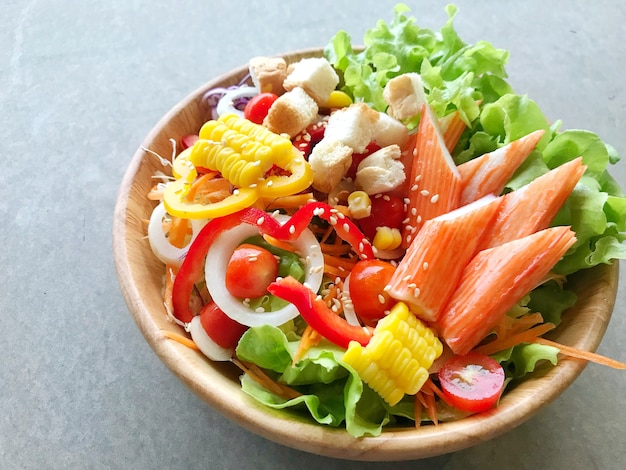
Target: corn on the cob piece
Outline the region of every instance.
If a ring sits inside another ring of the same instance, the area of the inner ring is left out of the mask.
[[[234,114],[222,115],[218,120],[211,120],[204,124],[199,133],[199,139],[192,148],[189,159],[194,165],[222,172],[223,177],[237,187],[248,187],[257,183],[264,178],[265,173],[275,165],[282,168],[287,167],[293,158],[292,142],[287,138],[273,133],[264,127],[253,123]]]
[[[413,395],[419,391],[428,378],[428,371],[434,360],[441,355],[443,348],[442,344],[432,331],[410,312],[406,304],[398,301],[387,316],[380,320],[369,343],[364,347],[355,341],[350,342],[342,360],[355,369],[361,378],[387,402],[391,405],[397,404],[405,394]]]

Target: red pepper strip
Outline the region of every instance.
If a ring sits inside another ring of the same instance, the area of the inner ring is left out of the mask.
[[[347,348],[351,341],[356,341],[363,346],[367,345],[371,338],[371,334],[362,327],[352,325],[328,308],[322,298],[308,288],[298,282],[295,278],[289,276],[277,280],[269,285],[268,289],[270,293],[295,305],[301,315],[308,325],[328,340],[343,348]]]
[[[313,217],[317,216],[331,224],[338,236],[350,244],[361,259],[373,259],[374,255],[371,243],[353,222],[324,202],[309,202],[296,211],[288,221],[282,224],[268,214],[258,209],[251,208],[241,215],[241,221],[251,224],[256,224],[263,235],[267,234],[279,240],[290,241],[297,239],[310,223]]]
[[[230,229],[240,224],[240,211],[232,214],[209,221],[198,234],[196,238],[189,248],[188,252],[175,277],[173,286],[172,295],[173,312],[175,317],[182,322],[189,323],[193,319],[194,315],[189,306],[191,293],[196,282],[202,278],[204,267],[204,259],[211,245],[214,241],[222,232]]]
[[[313,148],[323,138],[327,124],[327,119],[323,120],[312,124],[294,137],[292,141],[293,144],[307,159]]]
[[[362,259],[373,259],[374,255],[370,242],[352,221],[334,210],[330,205],[320,202],[310,202],[303,206],[286,222],[282,224],[269,214],[257,208],[248,208],[223,217],[216,218],[209,221],[198,234],[191,246],[175,278],[172,293],[172,300],[175,317],[182,322],[187,323],[193,319],[193,314],[189,307],[190,296],[194,285],[203,277],[204,259],[212,243],[223,232],[243,223],[257,226],[261,235],[269,235],[280,240],[289,241],[297,239],[308,226],[312,218],[316,215],[332,224],[336,232],[342,239],[349,243]]]

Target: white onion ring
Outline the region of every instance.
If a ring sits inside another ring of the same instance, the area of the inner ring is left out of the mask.
[[[259,313],[244,305],[241,300],[231,295],[225,285],[226,268],[232,254],[239,244],[245,239],[259,234],[258,226],[243,223],[220,234],[212,244],[207,255],[205,265],[205,276],[207,288],[213,300],[217,305],[227,316],[241,324],[252,327],[267,324],[275,326],[279,326],[298,316],[299,312],[292,303],[276,311]],[[305,276],[305,283],[312,291],[317,292],[322,284],[324,261],[320,245],[314,235],[309,229],[305,229],[298,239],[292,243],[300,253],[304,260]],[[274,216],[279,222],[284,223],[290,217],[283,215]],[[267,213],[267,217],[273,216]]]
[[[251,98],[259,94],[258,88],[247,86],[240,86],[242,87],[227,91],[219,101],[216,108],[217,115],[221,116],[225,114],[232,113],[236,114],[241,117],[243,117],[243,112],[236,108],[234,105],[235,100],[242,98]]]
[[[348,274],[344,281],[342,293],[342,300],[344,316],[348,323],[354,326],[362,326],[354,309],[350,294],[349,286],[350,278],[350,274]]]
[[[188,323],[186,328],[199,350],[210,359],[214,361],[227,361],[233,356],[233,349],[227,349],[220,346],[207,334],[201,323],[199,314]]]
[[[148,227],[148,237],[151,248],[156,257],[164,263],[179,267],[187,253],[190,245],[204,225],[208,221],[204,220],[191,220],[192,232],[192,237],[190,242],[183,248],[178,248],[171,244],[163,232],[162,225],[162,219],[167,213],[163,203],[160,203],[152,212]]]

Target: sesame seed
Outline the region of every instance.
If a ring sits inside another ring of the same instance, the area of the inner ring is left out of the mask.
[[[414,283],[409,283],[407,287],[411,289],[415,289],[416,288],[416,284]]]
[[[417,208],[413,207],[412,209],[411,207],[411,214],[412,216],[416,216],[417,214]]]
[[[307,133],[307,134],[304,135],[303,138],[304,141],[309,142],[311,141],[311,135]]]
[[[409,198],[405,198],[404,197],[403,202],[408,205],[409,203],[410,205],[411,200]]]
[[[254,262],[258,260],[258,257],[253,255],[254,256],[249,256],[248,259],[249,262]]]
[[[422,175],[420,174],[418,174],[414,179],[415,182],[419,182],[422,178]]]
[[[413,292],[413,295],[416,299],[420,294],[420,289],[416,287]]]
[[[361,253],[364,249],[364,246],[363,242],[360,242],[358,246],[360,252],[361,250]]]
[[[385,287],[383,289],[384,292],[389,292],[391,290],[391,286],[389,285],[385,285]]]
[[[411,276],[410,275],[406,275],[402,280],[404,282],[406,282],[410,280],[411,278]]]
[[[416,223],[421,223],[422,221],[422,216],[420,215],[418,215],[416,219]]]
[[[432,196],[430,200],[431,203],[435,203],[437,202],[439,198],[439,194],[436,194]]]
[[[266,310],[262,307],[259,307],[255,309],[255,312],[258,313],[264,313],[265,311]]]
[[[256,188],[257,186],[257,184],[255,183],[251,184],[250,183],[249,188]]]
[[[329,221],[330,225],[336,225],[337,223],[337,217],[333,216],[331,216],[330,218],[329,216]]]
[[[422,190],[420,193],[421,195],[426,197],[427,196],[430,194],[428,190]]]
[[[350,227],[348,223],[344,223],[343,225],[343,229],[347,232],[351,231],[350,230]]]
[[[289,232],[290,234],[294,234],[295,232],[295,226],[293,225],[292,224],[289,228]]]
[[[412,238],[412,234],[411,236],[410,234],[406,236],[406,240],[405,238],[407,244],[411,242]]]
[[[256,222],[258,226],[259,225],[262,225],[264,222],[265,218],[263,217],[259,217]]]
[[[339,212],[338,211],[337,216],[340,219],[345,219],[345,215],[343,213]]]
[[[268,180],[270,181],[267,181],[266,185],[267,187],[271,187],[273,184],[273,180]]]
[[[418,187],[418,186],[419,185],[415,184],[411,186],[410,190],[413,191],[417,191]]]
[[[317,301],[322,300],[322,296],[321,295],[317,295],[315,299]]]
[[[384,196],[383,194],[383,200],[388,201],[390,201],[390,197],[389,196],[385,194]]]
[[[428,262],[424,262],[422,266],[423,270],[427,270],[429,266]]]
[[[386,300],[384,296],[382,294],[378,294],[378,300],[380,304],[384,304]]]

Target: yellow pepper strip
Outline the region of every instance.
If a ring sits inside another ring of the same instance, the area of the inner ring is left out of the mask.
[[[434,360],[440,356],[443,350],[442,344],[430,328],[429,328],[410,312],[406,304],[399,302],[394,306],[389,314],[378,322],[371,340],[365,347],[355,341],[351,341],[343,357],[343,361],[354,368],[362,379],[388,403],[393,406],[399,402],[405,394],[414,395],[420,390],[429,377],[428,371]]]
[[[193,219],[213,218],[226,215],[251,206],[261,199],[266,200],[293,195],[305,190],[311,185],[313,177],[310,166],[303,156],[292,144],[289,138],[273,133],[263,126],[255,124],[234,114],[228,114],[204,124],[199,133],[199,139],[190,149],[175,159],[173,173],[178,179],[166,187],[163,198],[166,209],[171,215]],[[197,175],[196,167],[201,167],[218,172],[236,188],[232,195],[219,202],[204,204],[196,202],[189,197],[189,185]],[[276,167],[277,172],[266,177],[266,173]],[[281,175],[284,169],[290,175]]]

